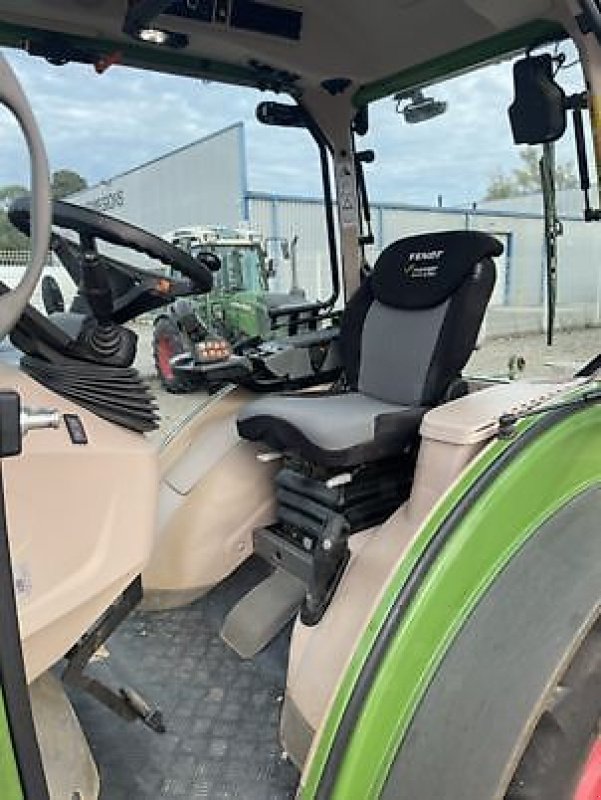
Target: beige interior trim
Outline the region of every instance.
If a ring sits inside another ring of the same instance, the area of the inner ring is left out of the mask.
[[[59,429],[33,431],[25,437],[22,456],[7,459],[3,465],[8,528],[26,670],[29,682],[49,668],[71,647],[141,570],[149,558],[155,534],[158,463],[155,449],[144,438],[105,421],[49,391],[15,368],[0,365],[0,388],[18,390],[24,405],[49,408],[80,415],[88,437],[89,445],[73,445],[63,423]]]
[[[273,478],[278,467],[277,463],[261,463],[256,458],[262,447],[240,439],[237,433],[235,421],[238,410],[249,400],[249,393],[241,390],[226,391],[216,402],[210,402],[178,432],[162,451],[160,457],[162,478],[159,490],[159,529],[157,545],[143,578],[146,607],[158,609],[177,606],[198,598],[236,569],[252,553],[252,531],[274,519],[274,489]]]
[[[88,744],[77,717],[67,696],[62,683],[51,672],[45,672],[37,678],[30,687],[30,698],[33,718],[41,756],[49,792],[50,800],[97,800],[100,790],[100,782],[97,768]]]
[[[525,411],[529,411],[555,401],[559,396],[588,382],[589,378],[581,378],[564,383],[541,382],[537,383],[517,381],[484,389],[438,407],[427,413],[423,420],[420,433],[425,437],[458,445],[482,442],[497,434],[500,416],[504,414],[518,414]]]
[[[290,714],[284,713],[281,735],[284,746],[299,767],[308,762],[306,752],[295,752],[295,743],[306,738],[298,736],[298,731],[319,731],[364,629],[375,611],[385,589],[429,515],[461,476],[465,469],[492,439],[497,429],[490,424],[491,414],[496,420],[499,414],[511,409],[526,408],[560,397],[574,387],[574,382],[563,384],[533,384],[512,382],[474,393],[433,410],[424,417],[421,430],[422,438],[412,491],[408,502],[380,527],[356,534],[350,540],[352,557],[334,598],[319,625],[310,628],[297,621],[292,636],[285,704],[290,703]],[[285,725],[291,719],[290,730]]]

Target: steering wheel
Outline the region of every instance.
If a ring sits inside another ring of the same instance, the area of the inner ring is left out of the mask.
[[[164,240],[136,226],[94,210],[63,201],[56,200],[52,201],[52,223],[59,227],[75,231],[79,234],[82,252],[95,251],[95,240],[99,239],[110,244],[132,249],[158,260],[190,278],[198,289],[198,293],[205,293],[211,291],[213,280],[210,268],[185,252]],[[31,204],[29,196],[14,200],[9,210],[9,219],[24,235],[29,235],[31,215]]]
[[[48,163],[42,138],[29,103],[12,69],[4,57],[0,55],[0,104],[4,105],[15,117],[25,137],[30,156],[32,197],[31,216],[31,258],[19,283],[14,289],[5,293],[0,296],[0,340],[12,330],[26,307],[37,284],[45,264],[49,245],[51,229],[51,195]]]

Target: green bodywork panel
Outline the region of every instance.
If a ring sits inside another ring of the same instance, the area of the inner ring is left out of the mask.
[[[504,470],[467,513],[448,542],[408,610],[382,662],[358,722],[354,730],[331,799],[377,798],[384,784],[388,771],[421,699],[451,643],[472,610],[496,576],[541,524],[572,498],[601,480],[601,408],[594,407],[575,413],[531,442]],[[361,670],[388,613],[422,553],[442,523],[467,490],[505,450],[508,442],[497,442],[487,448],[427,520],[391,582],[354,655],[335,700],[309,770],[301,796],[305,800],[315,795],[330,747]],[[521,423],[521,433],[533,423]]]
[[[399,91],[419,85],[428,85],[447,78],[478,65],[484,64],[504,55],[517,52],[525,48],[565,38],[567,34],[563,28],[555,23],[540,20],[482,41],[441,57],[401,72],[359,89],[354,98],[355,105],[360,107]]]
[[[2,694],[0,691],[0,797],[4,800],[23,800],[23,795],[18,771],[14,755],[13,746],[3,700]]]
[[[266,306],[261,300],[261,295],[251,292],[238,292],[228,298],[224,306],[224,316],[229,329],[236,332],[240,336],[260,336],[267,339],[269,333],[269,320]]]
[[[261,295],[255,292],[221,292],[214,289],[210,294],[198,297],[195,302],[197,312],[210,329],[220,332],[233,342],[241,338],[259,336],[267,338],[269,331],[269,321],[266,307],[261,301]]]

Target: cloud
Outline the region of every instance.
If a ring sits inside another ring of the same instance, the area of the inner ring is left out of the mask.
[[[295,130],[278,130],[261,126],[253,117],[257,102],[269,96],[256,91],[115,66],[99,77],[90,66],[70,65],[55,67],[14,50],[6,53],[28,93],[47,144],[52,169],[71,168],[83,175],[91,184],[106,179],[240,120],[245,123],[250,189],[284,194],[319,195],[321,188],[316,148],[306,133]],[[359,145],[376,149],[377,162],[367,168],[371,199],[434,204],[440,194],[446,205],[468,204],[483,197],[490,176],[499,170],[508,171],[518,164],[517,150],[512,143],[505,110],[512,99],[511,64],[503,63],[454,79],[429,91],[450,104],[447,114],[421,125],[408,125],[396,114],[392,98],[380,101],[371,108],[371,132]],[[15,126],[4,111],[0,116],[0,184],[26,182],[28,173],[26,151]],[[571,88],[578,87],[578,69],[563,73]],[[568,145],[561,144],[560,158],[571,156]]]

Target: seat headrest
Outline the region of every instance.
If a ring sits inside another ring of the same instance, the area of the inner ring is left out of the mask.
[[[425,309],[440,305],[457,290],[482,259],[501,255],[504,246],[497,239],[483,232],[459,230],[413,236],[396,241],[387,247],[378,257],[371,276],[373,295],[381,304],[406,309]]]

